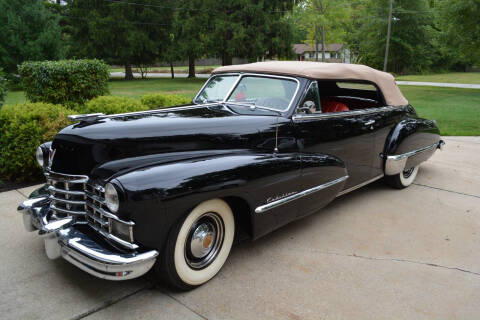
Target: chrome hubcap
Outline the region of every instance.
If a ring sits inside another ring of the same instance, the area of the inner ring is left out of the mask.
[[[213,245],[215,237],[216,237],[216,233],[213,227],[210,223],[201,223],[195,230],[192,237],[191,244],[190,243],[192,255],[196,258],[202,258],[206,256],[210,251]]]
[[[407,170],[403,171],[403,173],[402,173],[404,178],[409,178],[413,172],[415,168],[413,167]]]
[[[199,217],[191,227],[185,243],[185,260],[189,266],[195,269],[201,269],[206,267],[214,261],[218,254],[222,245],[224,236],[224,227],[222,219],[217,213],[210,212]]]

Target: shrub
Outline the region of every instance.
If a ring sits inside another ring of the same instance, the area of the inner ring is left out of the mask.
[[[111,114],[131,112],[144,110],[147,108],[142,105],[139,101],[133,98],[117,96],[101,96],[91,100],[84,106],[79,109],[80,113],[98,113]]]
[[[2,69],[0,67],[0,108],[1,108],[4,102],[7,89],[6,87],[7,81],[4,74]]]
[[[23,103],[25,104],[7,105],[0,110],[0,179],[19,182],[26,181],[34,181],[41,177],[41,169],[36,162],[35,157],[36,148],[42,143],[53,139],[58,131],[71,123],[67,118],[68,114],[73,114],[74,112],[60,105],[56,105],[43,103]]]
[[[36,102],[44,102],[58,104],[65,104],[74,103],[81,104],[95,97],[108,93],[109,67],[104,62],[95,59],[93,60],[73,60],[51,61],[25,62],[18,67],[26,97],[31,101]]]
[[[157,109],[166,107],[191,103],[191,99],[185,97],[180,95],[170,94],[171,95],[165,94],[148,94],[141,97],[141,103],[148,109]]]

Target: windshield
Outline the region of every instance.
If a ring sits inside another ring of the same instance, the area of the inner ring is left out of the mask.
[[[266,107],[281,111],[286,110],[294,96],[297,85],[296,81],[287,79],[274,78],[255,76],[244,76],[237,85],[235,89],[227,100],[228,102],[249,103],[258,106]]]
[[[204,87],[202,91],[197,96],[194,102],[197,103],[205,103],[212,102],[223,101],[235,83],[239,76],[240,75],[223,75],[221,76],[215,76],[210,78],[207,83]]]
[[[243,75],[238,83],[237,82],[239,75],[221,75],[210,78],[206,85],[198,95],[194,102],[197,103],[203,103],[219,101],[225,101],[234,104],[253,105],[259,107],[263,107],[279,111],[283,111],[287,110],[296,92],[298,84],[294,79],[272,77],[251,75]],[[236,82],[234,90],[230,92]]]

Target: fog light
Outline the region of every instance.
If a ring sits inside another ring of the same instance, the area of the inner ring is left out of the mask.
[[[110,218],[111,234],[114,236],[120,239],[130,243],[133,243],[133,226]]]
[[[44,166],[44,158],[43,149],[39,146],[36,151],[36,155],[35,153],[36,159],[38,164],[42,167]]]

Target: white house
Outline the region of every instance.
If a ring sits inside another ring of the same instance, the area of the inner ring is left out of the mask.
[[[326,46],[325,55],[325,59],[329,62],[335,62],[350,63],[351,58],[350,55],[350,51],[342,44],[330,44]],[[294,44],[293,48],[297,56],[297,60],[302,61],[314,61],[317,54],[319,62],[322,58],[322,44],[319,44],[317,50],[314,50],[314,45],[305,44]]]

